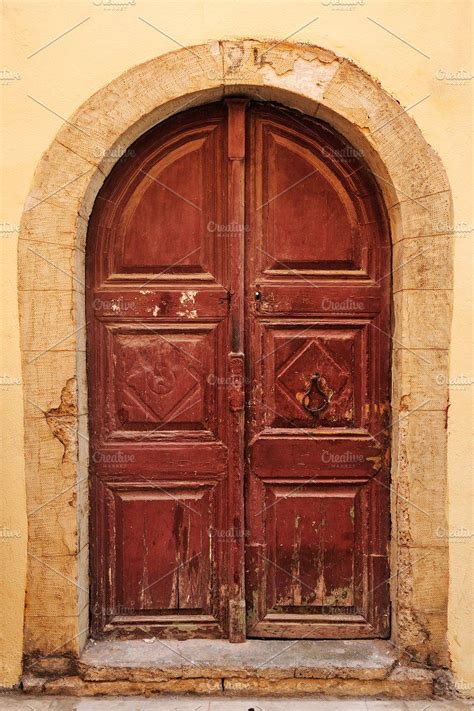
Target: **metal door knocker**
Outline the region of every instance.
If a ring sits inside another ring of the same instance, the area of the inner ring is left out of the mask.
[[[321,376],[319,373],[314,373],[310,379],[310,383],[302,398],[302,404],[306,411],[307,411],[314,416],[317,416],[323,412],[327,407],[329,405],[330,399],[322,389],[320,384]],[[323,402],[317,407],[309,407],[311,393],[314,387],[319,395],[323,398]]]

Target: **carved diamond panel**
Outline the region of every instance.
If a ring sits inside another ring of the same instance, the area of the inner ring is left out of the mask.
[[[116,373],[118,382],[117,387],[120,392],[121,408],[121,419],[126,422],[161,421],[175,417],[181,404],[185,403],[193,393],[200,393],[200,376],[189,360],[189,355],[158,337],[153,340],[145,336],[132,338],[119,337],[117,345],[118,360]]]
[[[348,328],[344,329],[316,328],[297,337],[290,331],[277,331],[269,341],[269,353],[274,350],[274,399],[273,426],[284,427],[311,427],[315,426],[338,427],[356,427],[360,421],[361,389],[363,360],[361,356],[361,329]],[[272,373],[267,372],[268,396],[270,396]]]
[[[117,430],[153,430],[157,435],[167,430],[213,430],[215,423],[215,391],[208,373],[215,372],[215,329],[205,332],[138,332],[116,331],[112,337],[111,365],[113,369],[113,378],[110,384],[115,407],[112,413],[113,428]]]

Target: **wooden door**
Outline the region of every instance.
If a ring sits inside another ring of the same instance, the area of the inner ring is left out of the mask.
[[[390,259],[386,225],[375,184],[356,151],[325,124],[260,105],[249,115],[247,194],[248,241],[246,245],[247,273],[247,359],[249,382],[247,430],[248,466],[246,494],[248,539],[246,568],[248,635],[255,637],[370,637],[388,634],[388,551],[389,511],[387,421],[389,402],[389,325]]]
[[[231,239],[219,227],[241,218],[243,178],[244,103],[234,102],[184,113],[153,130],[135,143],[115,168],[98,196],[89,228],[87,305],[92,529],[93,622],[95,634],[107,632],[143,636],[143,630],[165,637],[231,636],[239,640],[244,635],[243,570],[243,539],[229,542],[227,533],[232,525],[241,530],[243,451],[243,398],[229,401],[228,379],[242,366],[236,309],[242,311],[242,301],[230,295],[242,293],[239,256]],[[233,142],[227,143],[228,117],[232,115]]]
[[[148,132],[129,149],[101,189],[90,220],[87,255],[87,310],[90,425],[92,622],[95,635],[185,637],[226,637],[240,642],[248,637],[343,637],[384,636],[388,630],[388,447],[383,432],[388,410],[388,354],[390,261],[385,220],[375,183],[358,157],[343,154],[351,148],[326,125],[273,107],[234,100],[182,113]]]

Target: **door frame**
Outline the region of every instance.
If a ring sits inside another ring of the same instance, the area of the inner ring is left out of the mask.
[[[344,135],[369,164],[383,194],[390,221],[393,251],[392,422],[392,568],[393,642],[417,660],[449,666],[446,638],[447,620],[448,541],[435,534],[445,522],[446,487],[446,421],[452,266],[452,215],[450,187],[442,164],[414,122],[379,84],[358,67],[324,49],[287,43],[240,40],[207,44],[174,52],[130,69],[87,100],[61,129],[39,162],[21,221],[19,247],[19,302],[23,364],[28,510],[38,509],[30,518],[25,644],[25,655],[78,655],[89,637],[87,482],[88,456],[84,340],[84,254],[87,223],[97,192],[119,156],[148,128],[181,109],[215,101],[230,93],[281,103],[327,121]],[[272,62],[285,68],[281,74],[273,69]],[[306,68],[311,69],[313,80],[308,83]],[[414,262],[409,269],[400,269],[408,261]],[[51,261],[62,268],[54,271]]]

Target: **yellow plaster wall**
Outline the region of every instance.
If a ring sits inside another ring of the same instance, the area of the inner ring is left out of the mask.
[[[446,168],[454,196],[455,222],[454,316],[450,362],[451,378],[449,420],[449,527],[439,535],[450,535],[450,577],[449,632],[450,649],[459,691],[467,693],[474,688],[472,611],[473,577],[474,505],[472,467],[472,331],[469,322],[472,312],[472,246],[474,222],[472,207],[472,79],[472,3],[441,0],[409,1],[355,0],[326,0],[319,2],[268,0],[248,2],[182,0],[157,2],[146,0],[45,1],[5,0],[3,14],[3,50],[0,87],[3,110],[2,206],[0,214],[2,359],[0,365],[0,389],[3,444],[2,508],[0,522],[0,555],[6,581],[0,592],[0,608],[4,612],[1,633],[2,660],[0,674],[5,686],[16,684],[20,673],[27,530],[25,496],[21,375],[16,280],[17,227],[36,164],[62,124],[91,94],[134,65],[174,49],[216,39],[243,37],[285,39],[310,42],[352,59],[382,83],[415,118],[428,142],[438,151]],[[44,46],[76,25],[79,25],[49,46]]]

